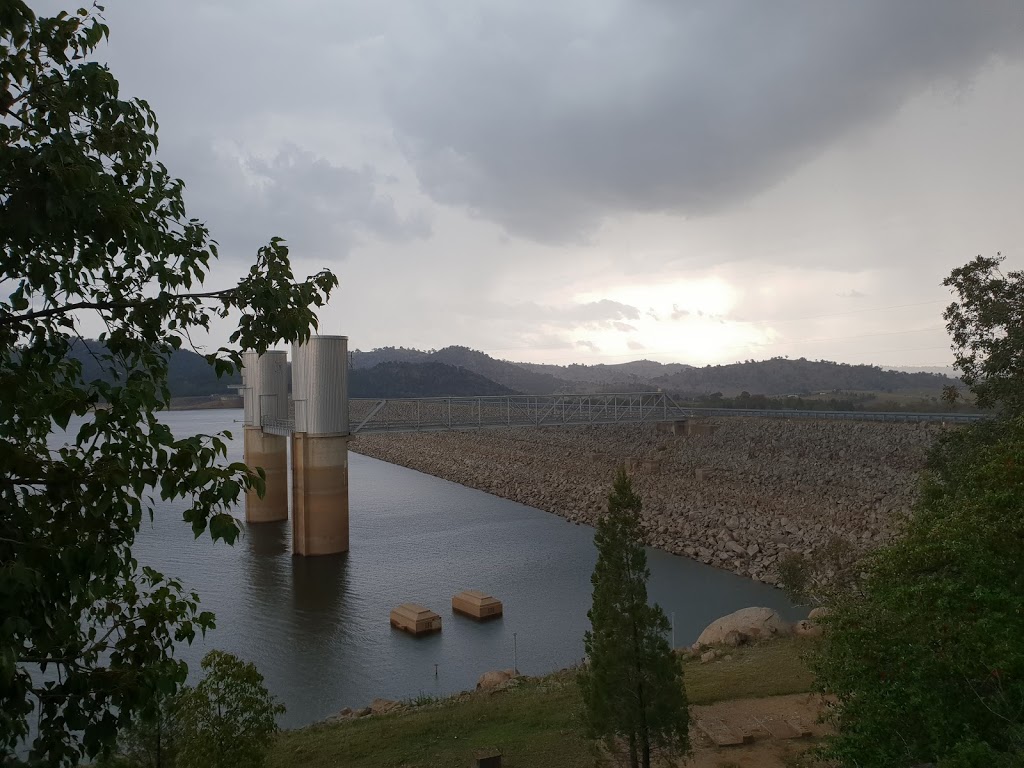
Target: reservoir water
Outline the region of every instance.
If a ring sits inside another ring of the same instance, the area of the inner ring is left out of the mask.
[[[272,692],[288,707],[280,725],[293,728],[319,720],[346,706],[361,707],[376,697],[396,699],[445,694],[472,688],[482,672],[513,667],[514,658],[523,674],[543,674],[580,661],[591,593],[590,576],[596,558],[592,528],[569,523],[555,515],[387,463],[350,454],[351,551],[347,555],[303,559],[290,554],[290,523],[248,526],[234,547],[194,536],[180,517],[181,505],[159,506],[153,523],[145,522],[135,550],[138,560],[176,578],[199,593],[203,609],[216,613],[217,629],[178,652],[196,674],[200,657],[210,648],[226,649],[256,663]],[[649,594],[674,620],[675,645],[692,644],[703,627],[719,616],[753,604],[773,607],[791,621],[804,615],[779,590],[687,559],[649,549]],[[164,416],[177,436],[234,430],[228,459],[241,461],[241,410],[175,411]],[[421,603],[442,615],[443,632],[417,639],[390,628],[389,609],[408,600]],[[450,613],[451,595],[471,587],[483,590],[504,601],[504,618],[483,625]]]

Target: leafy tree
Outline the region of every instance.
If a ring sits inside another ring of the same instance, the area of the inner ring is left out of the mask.
[[[812,600],[813,578],[815,574],[814,561],[801,553],[790,551],[780,555],[777,566],[778,584],[792,601],[798,604],[805,604]]]
[[[955,408],[962,396],[959,388],[954,385],[947,385],[942,388],[941,398],[942,402],[951,408]]]
[[[814,663],[819,685],[837,698],[831,716],[839,731],[826,752],[847,766],[890,766],[932,761],[945,768],[983,768],[1024,765],[1024,613],[1021,609],[1024,580],[1024,387],[1024,273],[1012,272],[1005,277],[997,269],[1001,259],[977,259],[954,271],[946,281],[961,297],[945,311],[958,366],[982,407],[1000,407],[996,417],[945,434],[930,451],[920,500],[903,539],[871,555],[863,565],[867,575],[859,589],[840,596],[825,621],[828,631]]]
[[[839,730],[828,752],[846,764],[867,768],[933,761],[952,766],[1020,766],[1024,756],[1024,614],[1021,610],[1024,576],[1024,418],[1007,422],[982,423],[953,432],[932,455],[921,501],[904,539],[868,557],[862,593],[840,597],[825,621],[828,629],[814,666],[820,685],[839,700],[831,715]]]
[[[580,676],[586,723],[592,735],[604,739],[613,749],[621,739],[626,742],[631,766],[650,767],[652,747],[682,753],[689,751],[688,722],[689,718],[681,667],[666,639],[670,626],[661,607],[648,605],[646,585],[649,575],[640,527],[641,499],[636,494],[624,469],[620,467],[609,498],[608,511],[600,517],[594,537],[599,556],[592,576],[593,600],[588,616],[592,627],[583,640],[590,663]]]
[[[175,710],[178,726],[177,768],[257,768],[265,763],[267,751],[277,730],[275,716],[286,711],[265,688],[262,676],[252,663],[245,662],[230,653],[215,650],[208,653],[201,662],[206,675],[196,687],[184,689],[178,696]]]
[[[157,121],[145,101],[120,99],[117,81],[106,67],[88,59],[109,33],[97,9],[41,18],[20,0],[0,2],[0,287],[0,584],[0,763],[9,757],[34,724],[30,758],[49,765],[73,765],[111,749],[121,728],[156,697],[172,696],[187,674],[186,664],[173,658],[173,646],[214,625],[211,614],[199,610],[197,596],[132,557],[133,541],[145,515],[153,516],[154,498],[186,500],[185,518],[195,531],[232,542],[238,531],[231,509],[245,488],[262,488],[262,480],[240,464],[225,465],[227,434],[176,438],[158,416],[168,403],[168,358],[215,317],[239,316],[230,344],[261,351],[278,341],[306,338],[337,279],[328,271],[296,282],[284,243],[277,238],[260,250],[251,271],[232,289],[197,292],[218,253],[205,225],[186,216],[181,184],[155,159]],[[82,362],[70,354],[85,327],[102,329],[98,376],[82,376]],[[223,348],[206,356],[220,375],[238,370],[239,352]]]
[[[858,582],[863,551],[857,544],[840,535],[832,535],[809,556],[791,550],[780,557],[777,566],[779,585],[795,603],[826,602],[835,591],[854,587]]]
[[[980,257],[953,271],[943,284],[955,290],[959,299],[948,306],[943,315],[953,342],[957,366],[962,373],[962,380],[975,393],[979,407],[986,408],[998,406],[1016,412],[1024,411],[1024,271],[1011,271],[1004,275],[999,266],[1005,259],[1000,253],[994,258]]]
[[[175,709],[175,699],[155,697],[130,727],[121,731],[119,741],[120,751],[124,763],[135,768],[174,768],[179,738],[179,729]],[[116,763],[110,767],[115,768]]]

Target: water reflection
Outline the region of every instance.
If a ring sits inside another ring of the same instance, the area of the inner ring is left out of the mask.
[[[290,524],[286,519],[285,521],[254,524],[245,524],[242,535],[243,541],[251,555],[255,557],[283,555],[289,553],[290,543]]]
[[[294,627],[297,631],[327,635],[332,634],[338,625],[343,625],[348,614],[345,603],[348,591],[348,578],[349,556],[345,554],[328,556],[291,558],[292,604],[291,613]]]

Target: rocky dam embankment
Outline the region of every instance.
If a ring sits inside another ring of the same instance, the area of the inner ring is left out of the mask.
[[[643,524],[647,544],[773,584],[778,583],[779,560],[790,551],[813,560],[837,542],[861,552],[888,541],[913,507],[927,451],[943,427],[933,424],[728,418],[688,425],[633,424],[357,436],[351,446],[354,451],[539,508],[579,523],[594,524],[602,511],[617,467],[626,463],[643,503]]]

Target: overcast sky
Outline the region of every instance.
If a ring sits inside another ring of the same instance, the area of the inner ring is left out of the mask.
[[[103,51],[126,94],[148,98],[160,120],[161,158],[186,184],[191,214],[207,220],[224,254],[217,281],[236,279],[271,235],[285,237],[300,273],[330,267],[342,283],[321,319],[321,332],[349,335],[351,347],[468,345],[508,359],[544,362],[619,362],[640,358],[703,364],[780,355],[893,365],[944,365],[952,360],[940,313],[950,297],[941,279],[974,255],[1002,251],[1016,269],[1024,264],[1024,4],[1018,0],[850,0],[843,2],[628,0],[220,0],[107,0],[111,42]]]

